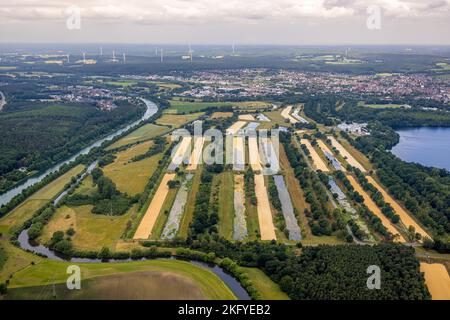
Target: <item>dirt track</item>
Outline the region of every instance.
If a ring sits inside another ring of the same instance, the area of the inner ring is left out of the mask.
[[[254,174],[255,186],[255,192],[257,199],[257,207],[258,217],[260,229],[261,240],[271,240],[276,239],[275,229],[274,227],[267,190],[264,181],[264,176],[261,174]]]
[[[425,281],[428,288],[432,296],[432,300],[450,300],[450,278],[447,270],[443,264],[435,263],[431,264],[420,262],[420,268],[421,272],[424,272]]]
[[[365,168],[342,146],[333,136],[327,136],[331,141],[332,144],[340,153],[346,160],[351,166],[358,168],[362,172],[366,172]]]
[[[397,214],[399,215],[402,222],[407,228],[412,225],[415,228],[416,232],[422,235],[422,237],[426,237],[431,238],[431,236],[412,218],[408,212],[407,212],[387,193],[385,189],[380,186],[371,176],[366,176],[367,180],[381,192],[386,203],[389,203]]]
[[[196,137],[195,139],[194,146],[189,162],[189,166],[188,164],[187,170],[192,171],[196,171],[197,167],[201,160],[201,158],[203,147],[205,141],[205,137]]]
[[[316,151],[311,144],[309,140],[305,139],[301,139],[300,142],[306,146],[309,151],[313,161],[316,170],[320,170],[324,172],[329,172],[329,170],[325,163],[324,162],[320,157]]]
[[[168,192],[169,192],[169,188],[167,184],[169,180],[173,180],[177,174],[165,174],[151,202],[135,233],[133,239],[148,239],[150,236],[155,223],[158,217],[166,197]]]
[[[364,204],[380,219],[382,223],[388,231],[394,235],[399,235],[396,237],[396,241],[404,243],[406,241],[402,235],[396,229],[388,218],[382,213],[380,209],[363,189],[353,176],[347,174],[347,177],[353,187],[364,199]]]

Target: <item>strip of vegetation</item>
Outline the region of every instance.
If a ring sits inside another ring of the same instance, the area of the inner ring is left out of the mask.
[[[358,205],[357,211],[359,216],[363,217],[367,222],[370,228],[377,232],[387,239],[391,239],[391,236],[387,229],[383,226],[381,219],[378,217],[363,203],[364,201],[363,197],[354,189],[350,182],[342,171],[336,171],[335,176],[344,186],[347,190],[347,193],[352,200]]]
[[[388,137],[398,136],[392,128],[376,123],[372,123],[369,127],[372,136],[364,137],[359,137],[355,140],[347,137],[351,144],[368,155],[374,165],[377,169],[377,175],[381,182],[387,189],[390,194],[398,200],[412,213],[418,218],[421,223],[429,229],[433,230],[433,237],[440,252],[450,252],[450,242],[448,239],[450,232],[450,182],[450,173],[444,169],[429,168],[416,163],[409,163],[401,160],[384,148],[392,145],[395,141],[394,139],[388,140]]]
[[[284,147],[288,159],[292,168],[294,168],[294,173],[305,193],[305,200],[310,206],[311,210],[305,209],[305,214],[307,218],[313,234],[317,236],[324,235],[330,235],[334,232],[340,230],[344,233],[346,233],[345,225],[338,214],[334,214],[327,208],[328,198],[327,192],[319,175],[308,167],[306,160],[303,156],[291,143],[291,134],[280,134],[280,140]],[[302,151],[307,154],[308,150],[306,148]],[[326,175],[325,176],[328,182],[328,179]]]
[[[218,209],[218,205],[217,201],[211,201],[212,183],[214,173],[219,173],[223,170],[223,166],[215,165],[211,166],[207,165],[204,169],[201,176],[201,183],[195,202],[195,207],[192,221],[190,225],[188,239],[199,239],[208,234],[217,234],[217,224],[219,220]]]
[[[65,204],[71,206],[78,206],[90,204],[93,205],[92,213],[96,214],[111,215],[115,216],[124,214],[130,207],[130,206],[138,201],[138,196],[130,197],[126,194],[118,191],[114,182],[109,178],[105,176],[100,168],[94,168],[91,174],[94,182],[97,187],[97,191],[92,195],[85,195],[76,193],[68,197],[61,202],[61,204]]]

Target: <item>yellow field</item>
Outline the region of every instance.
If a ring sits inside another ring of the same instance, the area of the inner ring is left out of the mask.
[[[378,184],[371,176],[366,176],[368,182],[378,189],[383,196],[385,202],[390,204],[396,213],[399,215],[402,222],[406,227],[413,226],[417,233],[421,234],[422,238],[427,237],[431,239],[431,236],[412,218],[408,212],[399,205],[397,201],[396,201],[387,193],[385,189]]]
[[[347,177],[353,187],[364,199],[364,204],[379,218],[386,229],[395,236],[395,241],[401,242],[403,243],[407,241],[404,238],[397,230],[393,225],[389,219],[383,214],[379,208],[370,197],[362,188],[353,176],[347,174]]]
[[[112,180],[116,185],[119,191],[124,192],[130,195],[134,195],[143,191],[148,180],[158,166],[158,162],[162,157],[162,153],[134,162],[129,161],[134,157],[143,154],[153,145],[153,141],[146,141],[121,152],[116,155],[117,157],[114,162],[108,165],[103,168],[104,174]]]
[[[322,149],[323,152],[326,152],[332,155],[334,155],[333,153],[323,141],[318,139],[317,142],[320,149]],[[336,159],[340,164],[343,172],[346,172],[346,170],[345,168],[339,160],[335,157]]]
[[[196,170],[198,165],[202,159],[202,155],[203,147],[205,141],[205,137],[196,137],[195,139],[194,146],[189,162],[189,164],[187,168],[187,170],[191,171],[195,171]]]
[[[75,176],[84,170],[84,165],[80,164],[70,170],[33,194],[17,207],[0,219],[0,229],[5,229],[12,231],[20,227],[26,220],[30,219],[35,212],[37,210],[50,200],[57,196],[59,193],[63,191],[65,185],[70,181],[71,177]]]
[[[261,161],[259,154],[258,147],[257,137],[251,136],[248,138],[249,152],[249,161],[253,171],[260,171],[262,170]]]
[[[264,181],[264,176],[261,174],[254,174],[255,186],[255,192],[257,199],[257,207],[258,217],[260,229],[261,240],[271,240],[276,239],[275,228],[273,222],[269,199]]]
[[[233,138],[233,169],[236,170],[244,170],[245,162],[245,142],[244,137],[236,136],[234,137]]]
[[[318,154],[311,144],[309,140],[305,139],[302,139],[300,140],[301,144],[305,145],[309,151],[311,157],[313,161],[314,167],[317,169],[315,170],[320,170],[324,172],[329,172],[329,170],[328,168],[322,159]]]
[[[168,127],[155,125],[156,124],[145,124],[129,134],[117,141],[107,148],[107,150],[111,150],[122,146],[148,140],[157,136],[165,133],[170,130]]]
[[[236,134],[237,131],[246,125],[246,122],[244,121],[238,121],[236,122],[226,130],[227,135],[228,134],[232,134],[232,135]]]
[[[450,278],[447,270],[443,264],[435,263],[431,264],[420,262],[420,269],[424,274],[425,281],[433,300],[450,300]]]
[[[285,119],[290,120],[288,121],[292,124],[296,124],[299,121],[290,115],[290,113],[292,109],[292,105],[289,105],[281,111],[281,116]]]
[[[142,220],[136,231],[133,239],[148,239],[150,236],[155,223],[157,219],[169,190],[167,183],[175,178],[176,174],[165,174]]]
[[[249,114],[242,114],[244,115],[239,115],[238,118],[239,120],[250,121],[256,121],[253,115]]]
[[[366,172],[366,170],[349,152],[332,136],[328,136],[328,137],[331,141],[332,145],[336,148],[348,163],[352,166],[359,169],[362,172]]]
[[[72,242],[75,248],[81,250],[99,250],[103,247],[108,247],[113,251],[116,244],[121,237],[126,228],[128,220],[136,211],[136,207],[132,207],[128,212],[120,216],[109,216],[91,213],[92,205],[85,205],[81,206],[71,207],[63,206],[59,208],[49,222],[44,228],[41,236],[39,242],[44,243],[48,242],[55,231],[65,231],[70,228],[74,229],[75,233],[72,237]]]
[[[157,124],[170,126],[174,128],[177,128],[187,123],[196,119],[197,119],[205,113],[203,112],[196,112],[198,113],[186,114],[165,114],[156,121]]]
[[[233,114],[233,112],[215,112],[211,115],[211,119],[228,118],[232,116]]]

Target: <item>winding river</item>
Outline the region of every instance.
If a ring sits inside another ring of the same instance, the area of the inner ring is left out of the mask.
[[[0,112],[3,108],[5,104],[6,106],[6,99],[3,93],[0,90]]]
[[[26,188],[42,180],[47,175],[58,170],[61,166],[74,160],[80,155],[87,154],[92,148],[100,146],[103,142],[111,139],[121,134],[142,121],[148,119],[158,111],[157,105],[147,99],[142,99],[148,108],[142,118],[125,127],[90,145],[68,159],[54,166],[39,176],[31,178],[19,186],[0,196],[0,205],[7,203],[16,195]],[[31,241],[28,236],[28,229],[24,229],[20,234],[18,238],[19,245],[23,249],[40,255],[45,256],[49,259],[57,261],[69,261],[77,263],[101,263],[101,259],[83,258],[70,258],[56,252],[41,244]],[[209,270],[218,276],[231,290],[238,299],[243,300],[250,300],[251,298],[239,282],[232,276],[228,274],[220,267],[216,265],[210,265],[202,262],[194,261],[188,261]],[[91,164],[83,175],[76,181],[79,182],[97,165],[97,160]],[[59,195],[54,201],[55,206],[67,193],[68,189]],[[132,261],[132,259],[126,259],[122,260],[110,259],[108,263]]]
[[[143,116],[138,120],[91,144],[91,145],[83,149],[69,158],[53,166],[37,176],[31,177],[14,188],[0,195],[0,206],[7,204],[13,198],[20,193],[25,189],[41,181],[49,174],[57,171],[65,164],[67,164],[75,160],[78,156],[88,154],[93,148],[101,146],[102,143],[108,140],[110,140],[120,135],[141,122],[148,119],[157,112],[158,108],[156,104],[150,101],[145,99],[141,99],[146,105],[147,109]]]

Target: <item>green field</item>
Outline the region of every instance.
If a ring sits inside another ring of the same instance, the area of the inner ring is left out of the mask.
[[[219,197],[219,226],[218,230],[220,235],[227,239],[231,240],[233,235],[234,222],[234,188],[233,171],[226,171],[221,173],[218,177],[220,182]]]
[[[71,177],[75,176],[84,170],[84,166],[80,164],[70,170],[33,194],[28,198],[24,202],[9,213],[0,219],[0,230],[9,230],[10,232],[22,226],[25,221],[31,218],[34,213],[46,203],[55,197],[61,192],[63,191],[65,185],[70,181]]]
[[[230,289],[213,273],[206,269],[188,262],[176,260],[160,259],[153,260],[117,263],[81,263],[77,264],[81,269],[81,278],[85,281],[93,278],[101,280],[100,276],[115,276],[117,282],[124,285],[111,287],[116,281],[99,282],[107,285],[110,290],[103,289],[94,282],[88,283],[85,292],[80,294],[79,298],[86,298],[95,297],[108,299],[113,298],[111,294],[115,292],[120,295],[131,298],[138,294],[138,298],[153,298],[135,292],[140,291],[142,287],[153,290],[153,297],[178,298],[185,298],[192,289],[192,298],[198,298],[199,293],[205,299],[237,299]],[[15,287],[47,286],[49,283],[64,284],[67,278],[66,268],[73,263],[67,262],[60,262],[42,259],[34,265],[32,265],[17,272],[10,281],[11,298],[20,298],[30,296],[36,288],[27,288],[14,292]],[[136,276],[136,272],[140,272],[141,281]]]
[[[170,189],[167,195],[163,205],[154,226],[153,231],[152,229],[151,239],[160,239],[161,235],[161,234],[168,219],[168,216],[170,211],[172,207],[177,193],[179,188],[173,188],[175,189]]]
[[[283,292],[278,285],[271,280],[264,272],[259,269],[255,268],[249,268],[243,267],[241,268],[244,272],[244,273],[249,279],[260,294],[261,296],[261,300],[290,300],[286,293]]]
[[[109,216],[91,213],[92,205],[74,206],[75,207],[62,206],[58,209],[50,221],[44,228],[41,236],[38,240],[42,243],[48,242],[55,231],[65,231],[70,228],[74,229],[75,233],[71,238],[75,249],[84,250],[99,250],[103,247],[107,247],[114,251],[116,244],[126,229],[127,223],[136,213],[136,206],[131,207],[128,212],[121,216]]]
[[[229,106],[238,108],[243,109],[253,109],[264,108],[270,106],[271,104],[267,102],[261,101],[232,102],[188,102],[176,100],[170,100],[171,107],[166,111],[172,113],[182,113],[184,112],[189,113],[202,111],[204,109],[211,107],[219,108],[220,107]]]
[[[169,131],[170,129],[164,126],[160,126],[152,124],[146,124],[139,128],[117,141],[106,149],[111,150],[117,148],[130,144],[148,140],[157,136],[165,133]]]
[[[375,109],[395,109],[400,108],[404,105],[400,104],[366,104],[362,101],[359,101],[357,106],[364,107]]]
[[[162,159],[163,154],[161,153],[135,162],[131,162],[132,158],[138,155],[145,154],[153,143],[152,140],[139,144],[116,154],[116,158],[114,162],[106,166],[102,169],[105,175],[111,179],[116,185],[119,191],[124,192],[131,196],[142,192],[150,177],[154,172],[158,166],[158,161]]]
[[[178,128],[185,124],[194,120],[198,118],[204,114],[203,112],[199,112],[195,113],[192,113],[183,115],[183,114],[178,115],[174,114],[165,114],[156,121],[156,123],[161,125],[170,126],[174,128]]]

